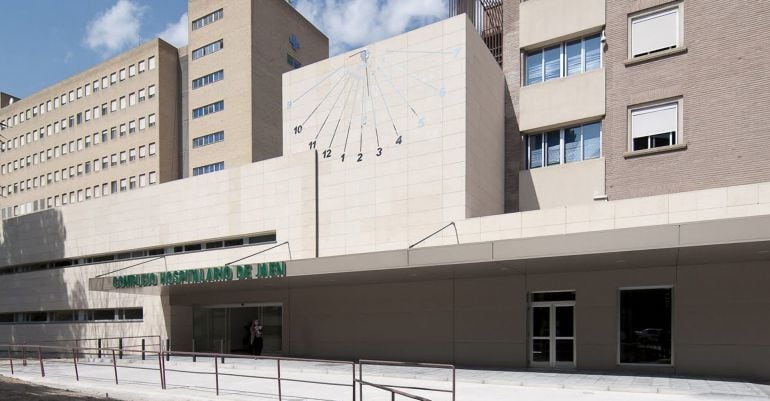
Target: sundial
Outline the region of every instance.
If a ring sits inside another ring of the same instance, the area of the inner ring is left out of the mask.
[[[368,158],[377,158],[407,142],[409,138],[418,135],[428,122],[423,110],[414,105],[407,87],[414,85],[421,87],[423,95],[427,93],[430,101],[439,102],[447,93],[442,74],[410,73],[402,61],[405,57],[418,58],[433,66],[441,65],[448,57],[452,59],[459,57],[462,48],[458,47],[445,51],[384,50],[378,54],[375,50],[363,49],[345,57],[343,64],[330,72],[285,104],[286,110],[297,110],[301,107],[303,114],[294,113],[288,134],[292,141],[303,143],[307,150],[317,150],[323,159],[343,162],[361,162]],[[405,108],[410,117],[405,119],[393,118],[399,108]],[[328,82],[321,93],[321,85]],[[307,96],[313,92],[317,96]]]

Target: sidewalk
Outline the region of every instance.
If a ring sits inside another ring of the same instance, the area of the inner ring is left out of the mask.
[[[218,363],[220,394],[217,398],[213,359],[200,357],[194,364],[190,358],[173,357],[166,365],[167,390],[161,390],[157,360],[122,359],[118,363],[119,384],[115,385],[111,358],[83,360],[79,364],[80,381],[74,380],[74,368],[71,360],[45,360],[46,377],[41,377],[38,360],[30,360],[25,368],[19,361],[14,363],[16,379],[97,396],[129,400],[206,400],[210,399],[233,400],[278,400],[275,361],[227,360],[225,364]],[[493,401],[512,400],[535,401],[632,400],[636,401],[753,400],[770,400],[770,387],[746,382],[659,377],[525,371],[498,371],[457,369],[457,401]],[[282,362],[282,377],[301,381],[283,381],[283,400],[298,401],[352,400],[352,365],[299,362]],[[451,370],[371,366],[365,364],[363,372],[364,380],[380,384],[451,389]],[[390,401],[390,393],[367,387],[364,393],[366,401]],[[437,401],[450,400],[449,394],[414,390],[405,390]],[[1,365],[0,375],[10,376],[9,366]],[[333,382],[333,386],[313,384],[305,381]]]

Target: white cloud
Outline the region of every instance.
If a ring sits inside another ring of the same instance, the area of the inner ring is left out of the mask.
[[[295,8],[318,27],[329,37],[332,55],[402,33],[408,29],[427,24],[446,17],[448,13],[446,0],[295,0]]]
[[[188,41],[188,31],[187,27],[188,21],[188,14],[184,13],[177,22],[167,24],[166,29],[157,35],[159,37],[177,47],[181,47],[187,45]]]
[[[85,39],[85,43],[90,49],[100,52],[106,57],[127,47],[135,45],[141,42],[141,17],[147,8],[131,0],[118,0],[114,6],[99,15],[88,25]]]

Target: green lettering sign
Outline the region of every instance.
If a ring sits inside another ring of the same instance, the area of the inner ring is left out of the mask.
[[[112,277],[112,285],[115,289],[160,286],[167,286],[196,283],[232,281],[233,279],[242,280],[286,277],[286,262],[275,262],[241,265],[236,265],[234,270],[232,266],[224,266],[181,270],[165,272],[136,274]]]

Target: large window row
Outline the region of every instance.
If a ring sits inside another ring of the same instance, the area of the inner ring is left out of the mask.
[[[219,9],[209,14],[197,19],[192,21],[192,30],[196,30],[206,26],[223,18],[223,9]]]
[[[159,256],[215,249],[268,244],[276,242],[276,235],[274,231],[269,233],[253,234],[240,237],[235,237],[208,239],[202,242],[192,242],[157,248],[149,248],[126,251],[110,254],[84,256],[80,258],[67,259],[14,266],[0,269],[0,275],[70,267],[91,264],[119,261],[127,261]]]
[[[100,107],[96,106],[77,113],[66,118],[31,131],[0,143],[0,152],[4,152],[19,148],[37,141],[43,140],[52,135],[65,132],[69,128],[73,128],[105,116],[110,113],[113,113],[134,106],[147,100],[155,97],[157,93],[156,85],[151,85],[146,88],[142,88],[136,91],[104,103]]]
[[[206,165],[193,168],[193,176],[196,176],[215,172],[220,171],[224,169],[224,162],[213,163]]]
[[[601,122],[596,122],[535,134],[527,135],[527,167],[531,169],[568,163],[597,158],[601,156]]]
[[[558,44],[526,53],[525,59],[525,75],[524,84],[528,85],[577,74],[601,68],[602,64],[602,54],[601,33],[583,38]]]
[[[214,133],[194,138],[192,142],[193,148],[196,148],[205,146],[219,142],[224,141],[224,131],[220,131]]]
[[[158,181],[157,172],[153,171],[148,173],[103,183],[103,184],[72,191],[26,203],[5,208],[0,211],[3,219],[5,219],[36,212],[55,207],[63,206],[69,204],[77,203],[108,195],[144,187],[148,185],[155,185]],[[72,166],[68,171],[72,172]]]
[[[192,59],[195,60],[210,54],[217,52],[223,48],[223,40],[221,39],[217,41],[197,49],[192,52]]]
[[[134,76],[156,68],[156,56],[151,56],[137,62],[94,81],[85,83],[85,84],[39,104],[17,114],[7,117],[5,121],[5,128],[0,125],[0,130],[4,130],[10,128],[39,116],[43,115],[67,104],[75,102],[80,99],[107,88]]]
[[[155,141],[147,145],[143,145],[99,158],[74,165],[42,175],[31,178],[5,186],[0,186],[0,194],[7,198],[15,194],[60,182],[78,176],[82,176],[108,169],[108,168],[135,162],[149,156],[154,156],[157,152],[157,147]]]
[[[204,106],[193,109],[193,119],[195,119],[224,110],[224,100],[220,100],[220,101]]]
[[[65,310],[0,313],[0,324],[12,324],[27,323],[31,324],[54,323],[73,323],[96,322],[133,321],[143,321],[143,308],[137,307],[135,308],[99,309]]]
[[[192,88],[197,89],[206,86],[224,79],[224,74],[223,69],[215,72],[193,80],[192,83]]]

